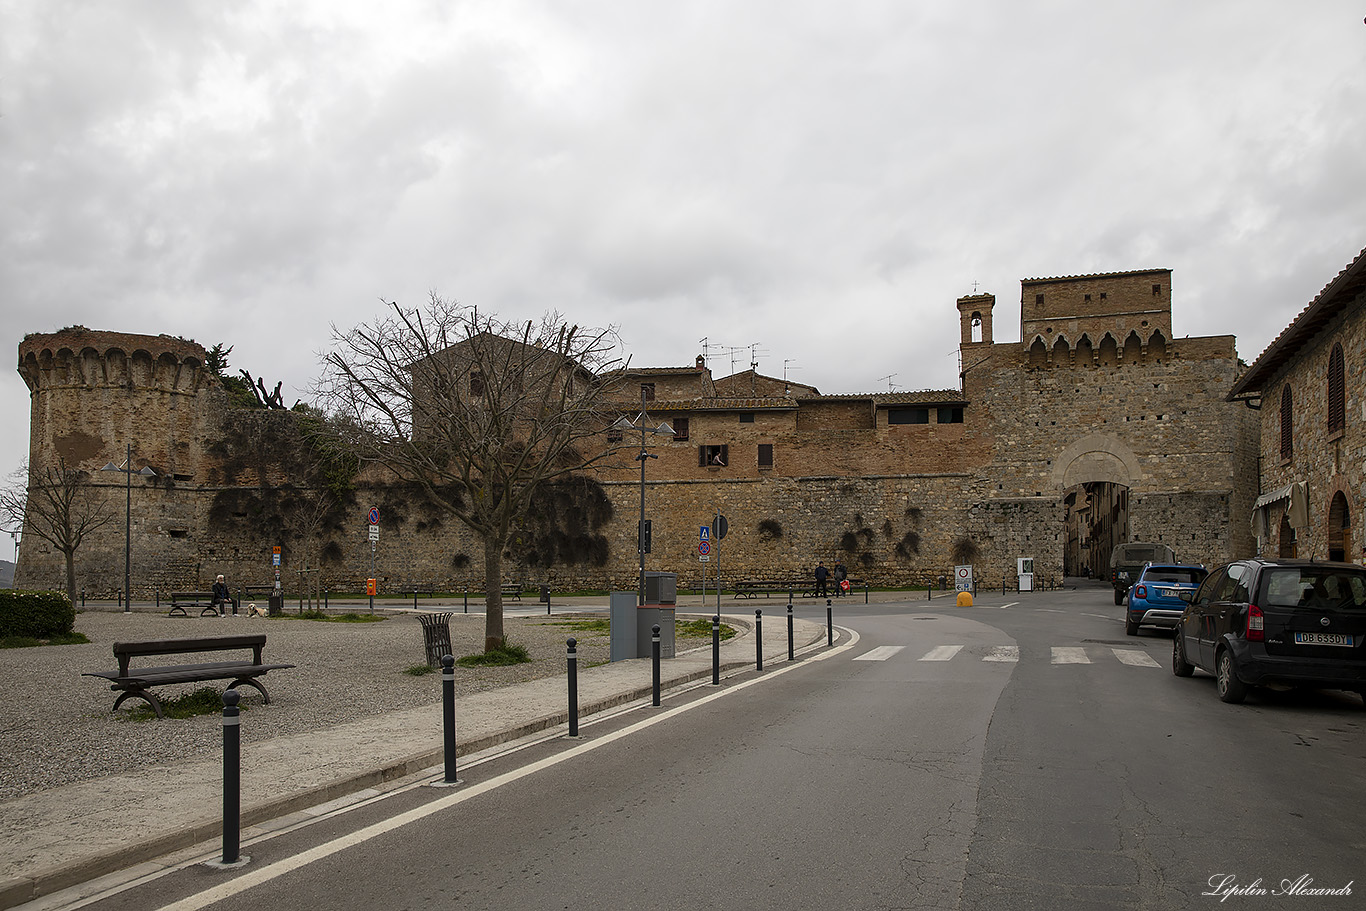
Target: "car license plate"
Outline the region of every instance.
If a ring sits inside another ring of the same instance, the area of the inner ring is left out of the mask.
[[[1350,647],[1354,646],[1354,636],[1347,634],[1335,634],[1312,632],[1295,632],[1294,637],[1295,644],[1314,645],[1341,646]]]

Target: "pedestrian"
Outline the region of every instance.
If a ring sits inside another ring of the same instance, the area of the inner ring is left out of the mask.
[[[836,597],[841,597],[846,593],[847,589],[845,582],[847,578],[847,570],[841,559],[837,558],[833,568],[833,576],[835,587],[835,593]]]
[[[824,597],[828,596],[827,583],[829,576],[829,571],[819,560],[814,572],[816,587],[815,593],[817,597]]]
[[[212,605],[219,610],[221,615],[227,613],[226,606],[231,606],[235,611],[236,605],[226,584],[224,575],[218,574],[212,588]]]

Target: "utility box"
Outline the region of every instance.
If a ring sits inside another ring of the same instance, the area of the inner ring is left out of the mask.
[[[676,605],[677,577],[676,573],[658,572],[646,572],[645,577],[645,604],[650,605]]]
[[[1034,589],[1034,558],[1022,557],[1024,558],[1017,558],[1017,572],[1018,582],[1017,589],[1021,592],[1032,592]]]
[[[614,662],[638,657],[637,629],[638,593],[634,591],[626,592],[617,591],[610,593],[610,660]]]

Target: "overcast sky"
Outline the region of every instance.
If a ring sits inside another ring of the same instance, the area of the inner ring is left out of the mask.
[[[1233,335],[1249,363],[1366,244],[1366,5],[1356,0],[888,0],[884,2],[575,0],[231,2],[0,0],[0,347],[14,358],[23,335],[75,325],[233,345],[231,365],[284,384],[287,403],[304,396],[332,332],[378,316],[383,298],[417,305],[432,291],[514,319],[557,309],[577,324],[617,327],[634,365],[690,365],[706,339],[716,377],[748,367],[753,344],[761,371],[839,393],[957,387],[957,297],[976,291],[997,294],[996,341],[1018,340],[1020,278],[1170,267],[1176,335]],[[0,371],[0,475],[27,454],[28,391],[13,368]]]

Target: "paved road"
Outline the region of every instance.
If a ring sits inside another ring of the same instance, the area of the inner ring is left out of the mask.
[[[1193,908],[1222,904],[1210,882],[1267,891],[1223,902],[1257,908],[1355,906],[1365,894],[1366,827],[1361,823],[1366,776],[1362,702],[1344,694],[1283,695],[1236,708],[1217,702],[1211,678],[1176,679],[1167,668],[1171,639],[1156,633],[1127,638],[1107,588],[982,598],[976,608],[954,608],[949,601],[839,606],[838,622],[858,633],[852,647],[673,697],[660,709],[641,709],[584,727],[581,740],[552,739],[464,770],[461,788],[419,788],[244,848],[253,861],[236,873],[191,867],[95,905],[100,908],[258,908],[866,908],[870,909]],[[1269,894],[1307,875],[1316,887],[1353,887],[1349,897],[1291,897]]]

